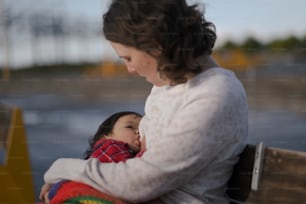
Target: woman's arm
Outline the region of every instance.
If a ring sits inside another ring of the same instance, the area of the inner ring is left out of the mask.
[[[195,104],[188,106],[187,110],[176,115],[172,122],[171,127],[165,132],[165,138],[157,138],[154,142],[141,158],[130,159],[126,162],[103,164],[96,159],[83,160],[75,159],[58,159],[45,174],[45,179],[46,183],[53,183],[62,179],[68,179],[86,183],[102,191],[126,200],[140,202],[150,200],[177,188],[185,184],[201,170],[207,166],[218,156],[219,152],[231,145],[239,140],[239,138],[231,138],[230,135],[233,135],[230,125],[224,120],[231,119],[226,116],[226,106],[220,109],[205,103],[205,101],[199,101]],[[198,111],[199,107],[206,107],[205,110]],[[196,110],[197,114],[193,114]]]
[[[245,98],[242,93],[237,94],[227,90],[230,87],[223,87],[217,90],[209,91],[200,96],[192,96],[175,112],[171,121],[163,131],[162,135],[156,135],[156,138],[148,140],[148,149],[141,158],[130,159],[125,162],[102,164],[96,159],[83,160],[75,159],[60,159],[55,162],[45,174],[45,179],[46,183],[53,183],[59,180],[64,179],[79,181],[90,185],[104,192],[128,201],[141,202],[147,201],[160,196],[185,185],[201,171],[205,171],[219,155],[223,151],[228,151],[230,155],[236,150],[241,148],[243,141],[247,135],[247,110]]]

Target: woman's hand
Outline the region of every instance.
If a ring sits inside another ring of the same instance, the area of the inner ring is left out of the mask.
[[[51,188],[52,184],[47,184],[45,183],[42,187],[40,192],[39,197],[44,203],[49,204],[50,201],[49,200],[48,195]]]

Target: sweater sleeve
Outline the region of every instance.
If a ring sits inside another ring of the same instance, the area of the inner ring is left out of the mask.
[[[160,196],[182,186],[187,183],[201,171],[209,166],[211,162],[217,158],[220,152],[239,143],[241,132],[240,134],[239,124],[243,118],[239,112],[239,104],[226,94],[220,93],[200,97],[189,98],[189,102],[184,105],[174,116],[173,119],[165,131],[162,139],[156,138],[141,158],[136,158],[130,159],[125,162],[103,164],[96,159],[90,159],[86,161],[75,159],[60,159],[54,162],[50,168],[45,174],[44,178],[46,183],[53,183],[61,179],[68,179],[82,182],[90,185],[104,192],[128,201],[141,202],[149,200]]]

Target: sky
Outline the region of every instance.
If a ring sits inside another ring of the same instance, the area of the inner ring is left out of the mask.
[[[263,42],[267,42],[272,40],[285,38],[291,35],[298,37],[302,37],[306,36],[306,23],[304,22],[306,18],[306,0],[186,0],[190,3],[198,3],[204,10],[206,19],[212,22],[216,25],[217,33],[218,37],[216,45],[222,45],[225,41],[230,40],[238,43],[250,36],[257,38]],[[108,0],[91,0],[90,4],[83,0],[67,0],[67,6],[76,12],[91,14],[95,18],[101,19],[101,14],[106,11],[110,1]],[[110,50],[111,55],[115,54]],[[110,45],[106,44],[107,48]]]
[[[216,26],[220,41],[224,41],[226,39],[233,39],[238,41],[245,38],[245,36],[251,35],[267,41],[271,39],[283,37],[287,35],[294,35],[298,37],[306,35],[306,23],[304,22],[306,18],[306,0],[187,0],[191,3],[198,3],[205,6],[205,15],[208,20],[214,22]],[[104,13],[110,1],[108,0],[90,0],[90,2],[82,0],[66,0],[68,7],[76,12],[80,12],[86,13],[95,17],[100,18],[100,13]]]
[[[298,37],[305,36],[306,34],[306,23],[303,22],[306,17],[306,0],[206,0],[206,5],[207,17],[216,23],[217,28],[221,39],[231,38],[237,40],[242,39],[246,36],[251,35],[265,41],[277,38],[281,38],[288,35],[294,35]]]
[[[306,0],[186,0],[190,3],[199,3],[205,12],[205,16],[207,20],[213,22],[216,26],[218,36],[216,46],[221,45],[227,40],[231,40],[235,42],[241,42],[249,36],[255,37],[263,42],[267,42],[274,39],[287,38],[290,34],[298,37],[302,37],[306,36],[306,23],[304,22],[306,18]],[[106,10],[111,0],[89,0],[91,1],[80,0],[5,0],[11,3],[15,1],[25,11],[32,9],[43,10],[47,10],[51,7],[67,12],[70,18],[75,18],[72,16],[81,16],[90,19],[100,27],[102,23],[102,15]],[[102,36],[96,39],[80,42],[80,40],[76,41],[70,40],[69,44],[66,49],[67,54],[71,59],[82,58],[103,60],[105,58],[116,58],[116,54]],[[26,38],[20,42],[12,43],[10,58],[11,64],[18,66],[27,64],[31,64],[29,45],[30,41]],[[46,44],[43,54],[52,58],[52,53],[47,51],[52,49],[52,45]],[[89,50],[84,53],[77,49],[81,46],[76,43],[86,44]],[[4,58],[3,49],[0,41],[0,63]]]

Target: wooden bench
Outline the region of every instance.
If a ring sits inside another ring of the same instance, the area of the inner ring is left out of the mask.
[[[24,124],[23,125],[22,111],[18,108],[0,104],[0,147],[1,151],[0,170],[0,203],[11,204],[31,203],[35,203],[34,186],[29,156]]]
[[[261,143],[256,146],[252,145],[248,145],[242,154],[238,163],[235,167],[234,171],[229,183],[228,193],[233,203],[268,204],[302,204],[306,203],[306,153],[302,152],[283,149],[270,147],[264,147],[263,143]]]

